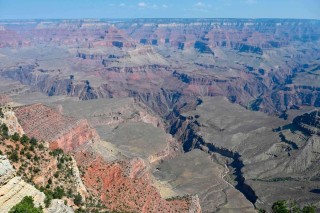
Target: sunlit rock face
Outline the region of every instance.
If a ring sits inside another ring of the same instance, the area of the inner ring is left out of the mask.
[[[319,40],[320,24],[319,20],[259,19],[138,19],[134,20],[31,20],[24,22],[0,21],[0,95],[0,105],[9,104],[16,106],[11,114],[5,117],[10,128],[48,142],[50,149],[61,148],[75,158],[74,167],[80,167],[76,175],[79,191],[86,197],[87,193],[101,200],[110,210],[140,212],[177,212],[221,211],[254,212],[254,206],[269,210],[276,200],[292,198],[302,205],[312,203],[318,205],[319,162],[319,112],[313,109],[320,106],[320,45]]]
[[[175,108],[187,107],[183,104],[194,101],[196,96],[225,96],[231,101],[250,108],[272,114],[280,114],[287,109],[303,105],[320,106],[318,78],[311,78],[318,69],[320,55],[316,48],[319,43],[319,20],[245,19],[138,19],[118,21],[90,20],[36,21],[22,22],[14,27],[8,22],[1,22],[2,29],[0,47],[22,48],[25,55],[38,60],[2,68],[1,76],[13,79],[51,96],[62,95],[77,97],[82,100],[118,97],[134,97],[142,101],[160,114],[165,115]],[[51,64],[47,61],[48,57],[61,62]],[[29,52],[33,48],[38,49]]]
[[[49,143],[49,147],[52,149],[60,148],[67,152],[71,151],[84,143],[91,141],[98,138],[98,136],[95,131],[95,130],[90,127],[86,120],[77,120],[71,117],[67,117],[62,115],[58,112],[44,105],[40,104],[35,104],[33,105],[25,106],[15,109],[18,118],[23,128],[27,134],[40,140],[43,140]]]

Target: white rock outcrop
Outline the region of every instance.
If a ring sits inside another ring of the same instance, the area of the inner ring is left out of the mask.
[[[32,185],[24,181],[21,177],[15,176],[16,173],[6,156],[0,155],[0,213],[7,213],[10,209],[21,201],[25,196],[29,196],[33,197],[34,203],[36,207],[42,206],[44,207],[45,194],[37,189]],[[44,210],[45,213],[74,213],[73,209],[65,205],[63,200],[53,200],[49,208]]]
[[[34,202],[35,206],[39,207],[40,206],[44,206],[44,204],[45,194],[36,189],[35,187],[30,184],[27,183],[20,178],[22,177],[15,177],[10,180],[4,185],[0,187],[0,212],[2,213],[7,212],[14,206],[22,200],[25,196],[29,196],[33,197]]]
[[[13,135],[16,132],[20,135],[22,136],[24,133],[23,129],[19,123],[17,118],[15,115],[14,111],[12,111],[12,108],[8,106],[4,106],[6,107],[1,107],[2,113],[3,113],[3,117],[0,117],[0,124],[4,123],[5,124],[7,125],[9,130],[8,133],[9,135]]]
[[[63,200],[57,199],[53,199],[55,200],[52,200],[50,205],[49,208],[45,209],[45,212],[48,213],[72,213],[74,212],[72,208],[68,206],[65,205]]]

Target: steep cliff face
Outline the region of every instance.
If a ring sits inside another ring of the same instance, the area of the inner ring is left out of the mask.
[[[73,20],[61,22],[36,21],[25,22],[23,28],[16,28],[8,23],[1,23],[2,30],[1,33],[5,35],[0,43],[2,47],[9,46],[19,46],[28,45],[37,41],[54,43],[58,42],[62,44],[73,44],[77,42],[87,46],[104,46],[121,48],[124,47],[133,47],[138,44],[145,44],[158,46],[172,46],[182,49],[185,47],[193,47],[196,41],[205,41],[211,46],[216,46],[231,47],[249,45],[256,48],[277,48],[285,46],[291,41],[315,41],[319,39],[318,32],[319,21],[313,20],[284,20],[276,19],[272,20],[262,19],[155,19],[151,20],[145,19],[130,20],[113,22],[94,20]],[[16,29],[21,33],[15,33]],[[288,30],[292,33],[287,34]],[[29,39],[20,39],[24,37]]]
[[[169,136],[166,140],[167,145],[166,145],[165,149],[164,149],[160,151],[155,154],[149,156],[148,159],[151,164],[174,158],[175,157],[182,151],[180,143],[174,138],[171,136]]]
[[[120,211],[145,212],[173,212],[177,211],[182,212],[201,212],[201,208],[196,199],[192,201],[192,198],[175,199],[168,201],[162,198],[156,188],[151,183],[150,175],[148,172],[144,172],[144,167],[141,160],[122,161],[107,163],[101,157],[97,156],[92,159],[93,155],[87,152],[79,152],[75,154],[77,162],[82,162],[84,163],[79,165],[82,167],[84,172],[83,177],[84,183],[88,188],[89,191],[95,195],[100,197],[103,203],[108,206],[111,210]]]
[[[288,172],[295,173],[304,173],[308,176],[318,176],[318,171],[314,170],[313,172],[312,170],[317,167],[316,162],[318,162],[320,158],[319,154],[320,150],[320,124],[319,109],[314,111],[298,116],[294,118],[292,124],[297,131],[296,136],[297,137],[299,136],[299,132],[305,139],[305,143],[299,148],[298,152],[293,155],[293,160],[288,162],[288,167],[286,168]]]
[[[65,66],[56,67],[42,59],[43,54],[36,54],[37,61],[1,68],[1,76],[16,80],[50,96],[61,95],[76,97],[82,100],[119,97],[133,97],[145,103],[160,115],[166,116],[173,110],[177,110],[194,101],[194,97],[205,96],[225,96],[231,101],[250,108],[273,114],[280,114],[291,107],[305,105],[319,106],[319,89],[315,81],[313,87],[304,81],[296,80],[298,76],[310,75],[311,79],[318,78],[319,54],[317,47],[319,40],[319,21],[313,20],[217,19],[158,19],[152,20],[139,19],[135,20],[126,20],[116,23],[96,20],[68,21],[21,23],[21,27],[13,28],[9,23],[3,23],[6,33],[18,32],[18,38],[8,36],[10,42],[5,39],[1,42],[6,46],[13,40],[28,42],[31,47],[37,49],[43,48],[35,41],[56,47],[61,45],[61,49],[56,53]],[[16,53],[10,53],[12,58],[16,59]],[[74,44],[80,48],[75,48],[66,44]],[[25,29],[35,29],[30,31]]]
[[[176,141],[181,142],[183,151],[188,152],[194,149],[201,149],[213,158],[219,156],[233,173],[234,180],[229,181],[238,189],[233,192],[245,200],[241,192],[253,203],[267,206],[276,198],[264,197],[263,189],[276,190],[268,193],[278,195],[276,184],[271,182],[286,175],[318,178],[317,168],[314,162],[319,160],[318,151],[319,145],[317,125],[313,126],[317,121],[308,116],[295,119],[298,132],[272,132],[270,125],[259,121],[267,118],[260,116],[246,116],[243,120],[235,119],[248,114],[243,108],[274,114],[280,114],[289,109],[296,109],[304,105],[320,107],[319,72],[319,21],[307,20],[191,19],[164,19],[150,20],[140,19],[136,20],[125,20],[114,23],[108,21],[76,20],[23,23],[17,27],[2,22],[0,47],[20,48],[17,54],[15,49],[4,53],[16,63],[11,66],[4,64],[0,71],[0,75],[20,82],[32,90],[40,91],[49,96],[61,95],[77,97],[81,100],[122,97],[132,97],[158,116],[156,118],[142,109],[125,115],[133,105],[121,106],[113,112],[98,111],[87,121],[63,116],[47,107],[39,105],[26,106],[15,109],[15,113],[25,133],[38,139],[48,141],[51,149],[60,148],[76,156],[76,162],[81,168],[77,180],[83,175],[85,186],[89,186],[88,193],[102,200],[111,210],[146,211],[174,211],[180,208],[184,211],[198,211],[199,207],[196,197],[164,201],[152,185],[148,165],[139,158],[127,159],[117,152],[112,153],[103,149],[90,151],[100,139],[90,125],[120,125],[128,120],[149,123],[157,127],[165,127],[158,117],[166,118],[169,124],[168,131],[177,138],[166,138],[167,145],[163,150],[148,156],[149,162],[154,163],[173,157],[181,147]],[[220,106],[224,111],[213,110],[219,102],[213,102],[204,114],[188,116],[182,114],[194,109],[204,100],[211,96],[224,96],[231,102],[239,104],[244,107],[240,110],[225,102]],[[299,183],[300,191],[307,199],[314,199],[307,190],[309,186]],[[25,61],[25,55],[29,55],[31,51],[35,60]],[[77,190],[85,197],[85,189],[79,186]],[[245,207],[252,210],[252,205],[246,200]],[[211,118],[204,123],[200,122],[201,118]],[[297,188],[291,181],[287,186]],[[38,178],[39,183],[47,180]],[[205,128],[208,132],[199,134]],[[129,196],[122,191],[135,195]],[[260,128],[255,128],[260,125],[267,125]],[[305,134],[301,140],[299,134]],[[272,184],[273,188],[266,184]]]
[[[9,161],[6,156],[2,156],[1,154],[0,159],[0,169],[1,167],[0,174],[0,178],[1,176],[0,183],[1,185],[5,184],[7,181],[15,176],[15,171]]]
[[[54,139],[50,142],[50,148],[53,149],[60,148],[67,152],[73,150],[78,147],[82,144],[92,140],[94,140],[98,138],[98,136],[95,131],[95,130],[90,127],[86,120],[81,120],[77,122],[76,122],[75,126],[70,129],[67,129],[66,132],[59,135]]]
[[[300,204],[313,203],[317,204],[317,194],[315,194],[319,178],[319,135],[317,135],[318,129],[319,114],[317,110],[297,117],[291,124],[274,117],[269,117],[261,113],[251,112],[226,101],[220,102],[219,97],[214,98],[203,98],[203,104],[199,105],[196,110],[188,112],[173,118],[168,131],[176,137],[182,144],[185,152],[190,153],[194,149],[199,149],[218,159],[224,158],[220,162],[228,167],[232,172],[234,177],[230,183],[250,201],[260,208],[270,209],[274,201],[281,199],[285,199],[290,196]],[[286,190],[289,188],[295,190]]]
[[[78,122],[73,118],[64,116],[46,106],[39,104],[35,105],[24,106],[14,109],[22,126],[26,128],[26,132],[32,132],[40,139],[48,141],[51,149],[61,148],[73,155],[76,161],[76,166],[80,168],[80,172],[77,176],[77,170],[73,168],[75,180],[79,180],[76,185],[79,193],[83,195],[83,199],[90,197],[96,199],[106,205],[108,210],[122,211],[145,212],[173,212],[177,211],[184,212],[201,212],[201,207],[195,198],[190,197],[178,198],[168,201],[161,197],[158,189],[153,186],[149,168],[142,159],[138,158],[128,159],[119,154],[117,158],[109,158],[109,155],[114,155],[113,151],[105,149],[101,150],[101,145],[98,152],[92,142],[102,143],[96,135],[92,133],[91,127],[86,123]],[[144,114],[143,118],[152,123],[156,119]],[[61,137],[51,137],[50,128],[52,128],[54,134]],[[42,122],[49,122],[49,124],[42,124]],[[47,172],[55,172],[53,169]],[[99,153],[104,153],[103,157]],[[40,123],[35,122],[38,119]],[[154,125],[158,125],[157,121]]]
[[[82,144],[99,138],[95,130],[90,127],[86,120],[77,120],[73,118],[69,117],[63,116],[58,112],[48,107],[41,104],[36,104],[34,105],[24,106],[16,108],[15,112],[20,122],[22,127],[27,134],[41,140],[48,142],[51,149],[60,148],[67,152],[71,151]]]
[[[306,171],[316,167],[315,162],[319,161],[320,157],[318,153],[320,152],[320,137],[318,136],[311,136],[307,141],[305,146],[301,147],[301,151],[300,149],[298,153],[297,152],[293,158],[293,160],[288,163],[288,167],[286,169],[288,172],[293,173],[302,173],[306,172]],[[314,171],[312,175],[313,176],[317,176],[318,171]]]
[[[38,90],[45,93],[49,96],[58,95],[67,95],[71,96],[78,97],[83,100],[90,99],[94,99],[98,97],[98,95],[101,97],[108,96],[105,94],[99,94],[94,88],[90,86],[90,82],[85,80],[81,81],[75,81],[69,77],[67,78],[57,79],[57,76],[53,76],[46,72],[37,70],[37,67],[33,65],[29,65],[25,66],[22,66],[12,70],[2,73],[6,76],[15,80],[17,80],[24,84],[29,85]]]
[[[308,105],[313,106],[319,106],[320,96],[320,89],[316,86],[306,86],[306,83],[296,84],[292,82],[297,74],[301,75],[305,71],[300,61],[293,58],[281,63],[281,67],[273,68],[267,63],[273,63],[274,58],[282,56],[281,51],[273,56],[267,56],[264,63],[259,59],[255,59],[254,63],[260,63],[268,68],[262,68],[255,65],[251,66],[237,62],[228,67],[228,59],[223,59],[226,64],[220,65],[203,63],[195,63],[189,66],[171,66],[156,64],[143,65],[131,64],[125,58],[118,61],[116,67],[114,62],[106,67],[102,67],[101,71],[89,70],[85,72],[75,73],[67,77],[61,76],[60,71],[56,70],[48,73],[39,71],[40,67],[33,65],[24,66],[2,70],[1,75],[18,81],[46,94],[49,96],[62,95],[77,97],[82,100],[119,97],[133,97],[149,106],[153,111],[162,116],[168,115],[171,111],[183,108],[190,108],[193,102],[202,96],[225,96],[231,101],[255,110],[259,110],[272,114],[281,113],[286,110],[296,106]],[[94,80],[82,80],[77,77],[79,75],[95,76]],[[317,53],[305,53],[304,57],[317,57]],[[149,60],[142,55],[143,60],[136,63],[146,63],[142,61]],[[242,60],[249,60],[246,55]]]
[[[301,26],[302,20],[268,20],[258,19],[254,20],[246,19],[239,20],[225,19],[211,19],[203,20],[199,19],[179,20],[180,19],[163,20],[159,19],[152,22],[145,20],[138,20],[140,23],[140,28],[136,29],[134,24],[126,23],[119,23],[117,26],[124,29],[137,40],[144,44],[156,44],[152,41],[157,40],[156,45],[170,45],[179,48],[183,44],[187,47],[198,39],[206,42],[211,46],[218,46],[238,49],[239,51],[250,52],[261,54],[262,52],[261,48],[267,49],[272,48],[277,48],[285,46],[291,41],[295,40],[310,41],[314,41],[320,38],[314,33],[319,23],[316,21],[309,21],[303,26]],[[303,34],[299,33],[302,28],[306,29]],[[290,31],[292,34],[286,36],[286,31]]]
[[[289,85],[276,91],[270,91],[265,94],[267,95],[262,96],[259,102],[257,108],[269,113],[273,111],[276,112],[281,112],[285,111],[289,109],[295,109],[300,107],[298,106],[309,106],[320,107],[320,88],[312,86],[293,85]]]
[[[306,113],[300,116],[296,116],[298,117],[294,118],[293,123],[295,125],[299,128],[306,134],[312,135],[316,135],[320,136],[320,111],[318,110],[316,110],[310,113]]]

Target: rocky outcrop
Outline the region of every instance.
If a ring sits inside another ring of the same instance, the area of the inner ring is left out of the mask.
[[[11,208],[17,204],[26,196],[30,196],[33,198],[35,206],[37,207],[41,206],[44,207],[44,203],[45,195],[44,193],[40,191],[30,184],[25,182],[21,177],[15,176],[15,171],[9,161],[5,156],[0,156],[0,212],[8,212]],[[65,205],[63,200],[54,200],[51,204],[48,209],[44,209],[44,212],[52,213],[54,212],[71,213],[75,212],[71,208]]]
[[[166,148],[148,157],[149,162],[151,163],[155,163],[170,159],[175,157],[179,153],[182,151],[181,148],[181,146],[177,140],[170,135],[170,137],[166,138],[167,145]]]
[[[288,163],[288,167],[285,169],[290,173],[302,173],[307,170],[315,166],[315,162],[318,162],[320,159],[320,154],[319,156],[320,150],[320,137],[318,136],[311,136],[307,141],[305,146],[303,147],[294,155],[292,160]]]
[[[294,126],[295,125],[306,134],[309,135],[315,135],[313,134],[320,136],[320,112],[319,110],[315,110],[315,111],[308,113],[306,113],[300,116],[295,117],[293,121]]]
[[[60,148],[67,152],[71,151],[78,147],[82,144],[96,139],[98,138],[98,136],[95,130],[90,127],[86,120],[80,120],[75,123],[72,127],[67,129],[56,136],[53,140],[49,141],[49,145],[51,149],[55,149]]]
[[[72,208],[68,206],[65,205],[63,200],[55,199],[53,200],[52,200],[50,205],[46,210],[47,213],[72,213],[74,212]]]
[[[285,111],[289,109],[294,109],[304,105],[309,106],[320,107],[320,87],[309,86],[295,85],[290,84],[292,85],[287,85],[280,89],[276,91],[272,91],[268,92],[263,96],[261,98],[262,101],[259,104],[263,111],[268,112],[276,111],[281,112]]]
[[[24,84],[29,85],[38,90],[45,93],[49,96],[58,95],[67,95],[71,96],[78,97],[83,100],[90,99],[94,99],[98,97],[98,92],[90,84],[89,80],[75,81],[70,77],[59,79],[56,78],[56,76],[52,76],[45,70],[39,69],[38,71],[37,66],[33,65],[28,65],[24,66],[20,66],[16,68],[2,73],[3,75],[12,79],[17,80]],[[99,95],[102,96],[102,94]]]
[[[293,154],[292,158],[287,163],[286,171],[290,173],[297,174],[301,174],[309,172],[313,170],[311,177],[312,176],[317,174],[316,168],[314,171],[314,169],[316,166],[316,162],[318,162],[320,158],[320,116],[319,118],[320,113],[319,110],[317,110],[298,116],[294,118],[292,124],[295,129],[293,133],[295,137],[299,137],[304,136],[305,142],[301,147],[297,147],[297,152]]]
[[[43,193],[38,190],[33,186],[29,184],[24,181],[19,177],[15,177],[11,179],[4,185],[0,186],[0,211],[3,212],[8,212],[11,208],[22,200],[25,196],[29,196],[33,197],[35,205],[35,206],[39,207],[40,206],[44,206],[44,201],[45,197],[44,193]]]
[[[132,158],[128,163],[124,172],[125,176],[127,176],[133,179],[135,178],[139,178],[139,177],[143,176],[146,171],[146,165],[143,159],[137,158]]]
[[[84,171],[83,179],[88,191],[95,196],[99,196],[101,200],[110,210],[117,211],[144,212],[189,212],[189,208],[194,212],[201,212],[200,206],[196,199],[180,199],[166,200],[162,198],[156,188],[151,183],[150,174],[147,172],[142,172],[143,164],[141,160],[135,159],[128,161],[105,162],[100,156],[95,156],[87,150],[85,151],[75,153],[75,158]],[[128,171],[128,166],[130,167]]]
[[[26,46],[36,42],[55,43],[67,45],[80,43],[81,45],[86,47],[103,46],[119,48],[126,47],[126,48],[135,47],[138,43],[143,44],[159,46],[170,46],[182,49],[185,47],[190,47],[194,45],[196,41],[204,41],[213,46],[229,47],[241,44],[256,46],[264,49],[286,47],[290,41],[301,41],[306,42],[319,40],[318,31],[319,21],[315,20],[265,19],[151,19],[135,19],[133,20],[120,21],[90,20],[71,20],[60,22],[54,22],[37,20],[20,23],[23,27],[17,28],[12,25],[8,21],[1,23],[1,28],[6,30],[0,31],[3,39],[0,43],[0,47],[15,46]]]
[[[260,55],[263,55],[263,51],[260,47],[252,46],[245,44],[240,44],[238,45],[234,48],[240,52],[253,53]]]
[[[195,195],[191,197],[191,204],[189,208],[189,213],[201,213],[201,208],[199,198],[197,195]]]
[[[60,148],[67,152],[68,152],[79,146],[84,143],[91,141],[98,138],[96,131],[90,127],[86,120],[77,120],[71,117],[63,116],[58,112],[48,107],[41,104],[36,104],[34,105],[24,106],[16,108],[15,112],[20,122],[23,129],[28,135],[44,141],[48,142],[51,149]]]
[[[15,175],[15,171],[6,156],[0,155],[0,185],[3,185],[8,182],[8,180],[12,179]]]
[[[40,104],[24,106],[15,109],[22,126],[32,135],[32,133],[40,139],[48,141],[51,149],[61,148],[69,152],[74,156],[76,163],[72,162],[74,167],[81,167],[81,175],[77,169],[73,169],[73,173],[77,181],[77,191],[85,197],[93,197],[99,200],[106,205],[108,209],[118,211],[147,212],[173,212],[177,211],[184,212],[188,212],[190,207],[193,212],[200,212],[200,206],[195,199],[188,198],[180,199],[179,198],[168,201],[161,197],[160,193],[152,184],[151,175],[145,162],[139,158],[134,158],[130,159],[119,156],[110,162],[108,156],[113,154],[113,150],[102,150],[96,151],[92,142],[94,140],[99,140],[91,134],[85,134],[90,131],[90,126],[79,124],[76,119],[62,115],[48,107]],[[153,116],[146,113],[139,119],[143,119],[159,127],[159,121]],[[51,135],[61,135],[61,138],[53,137],[51,139]],[[100,152],[107,156],[100,156]],[[55,131],[48,132],[50,128]],[[40,123],[35,122],[40,119]]]
[[[88,192],[85,186],[82,181],[79,169],[77,165],[77,163],[73,157],[72,158],[72,166],[73,176],[75,181],[76,191],[78,193],[82,196],[83,201],[85,201],[88,196]]]
[[[15,132],[22,136],[24,134],[24,130],[23,129],[19,123],[14,111],[13,111],[12,107],[8,106],[4,106],[0,108],[1,113],[2,111],[2,116],[0,116],[0,124],[6,124],[8,128],[8,133],[9,135],[13,135]]]
[[[201,53],[205,53],[214,55],[214,53],[206,43],[200,41],[196,41],[194,45],[195,50],[196,49]]]

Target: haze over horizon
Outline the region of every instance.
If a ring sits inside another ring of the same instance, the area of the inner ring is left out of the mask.
[[[163,0],[158,1],[154,0],[80,0],[54,0],[50,1],[30,0],[26,1],[20,0],[0,0],[0,19],[66,19],[89,18],[283,18],[306,19],[320,19],[320,1],[316,0],[281,0],[283,1],[274,0],[206,0],[197,1],[195,0],[175,1]]]
[[[0,213],[85,213],[120,212],[149,213],[260,213],[264,212],[288,213],[292,210],[298,213],[320,213],[320,0],[0,0]]]

